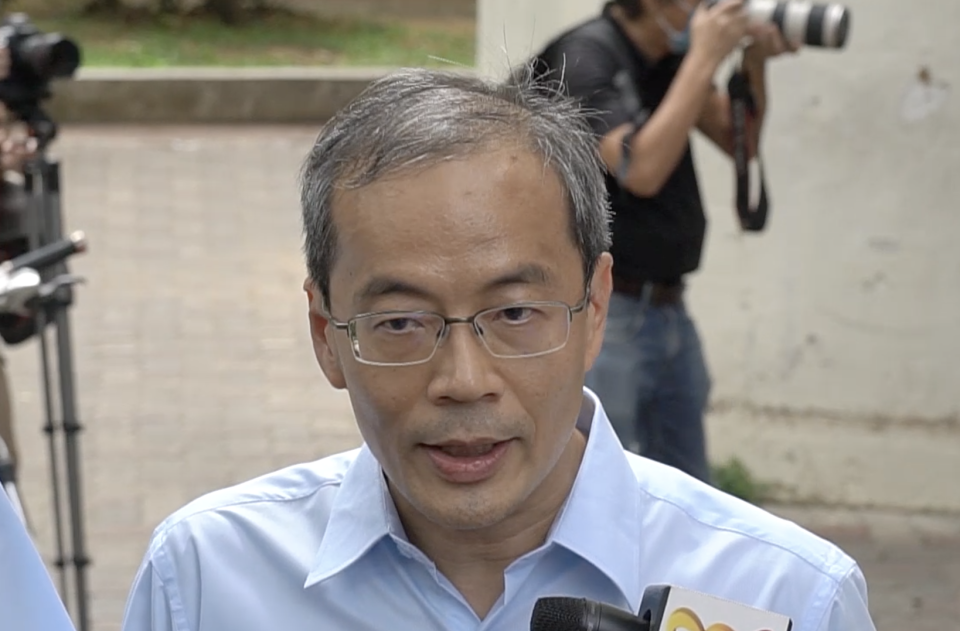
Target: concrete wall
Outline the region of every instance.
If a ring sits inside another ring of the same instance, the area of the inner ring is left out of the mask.
[[[54,88],[48,111],[55,120],[66,123],[322,123],[359,94],[373,80],[389,71],[384,68],[321,67],[222,68],[218,67],[142,68],[82,68],[74,81],[59,81]]]
[[[960,166],[960,105],[955,87],[960,83],[960,55],[952,41],[960,16],[957,0],[848,0],[854,16],[851,43],[843,53],[809,49],[795,59],[777,60],[771,68],[771,113],[763,145],[774,209],[768,229],[763,235],[742,235],[734,223],[732,165],[698,140],[698,161],[711,222],[703,270],[692,279],[690,301],[704,337],[714,381],[709,430],[714,459],[739,456],[761,477],[781,485],[781,495],[794,499],[852,505],[960,512]],[[480,0],[478,62],[483,72],[497,72],[503,61],[491,52],[507,38],[512,56],[538,45],[579,17],[596,10],[597,3],[569,0],[511,3],[500,0]],[[930,86],[919,90],[921,69],[929,69]]]

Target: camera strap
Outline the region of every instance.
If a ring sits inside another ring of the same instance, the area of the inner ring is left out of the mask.
[[[732,73],[728,83],[728,94],[730,99],[733,133],[733,156],[736,173],[736,201],[737,213],[741,227],[745,231],[758,232],[763,230],[766,224],[769,212],[769,205],[765,182],[763,163],[758,150],[755,157],[759,187],[759,196],[755,207],[752,207],[750,175],[751,163],[749,159],[748,136],[748,124],[755,124],[756,106],[747,76],[741,67]]]

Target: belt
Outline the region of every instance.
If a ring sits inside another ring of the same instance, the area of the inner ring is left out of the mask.
[[[648,281],[642,281],[613,276],[613,288],[615,292],[638,298],[643,297],[645,287],[649,287],[649,305],[654,306],[664,306],[681,304],[683,298],[684,286],[682,282],[667,284]]]

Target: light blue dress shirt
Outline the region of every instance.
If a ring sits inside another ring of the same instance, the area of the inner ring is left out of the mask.
[[[199,498],[165,520],[155,532],[130,594],[122,631],[527,631],[534,602],[547,594],[585,597],[636,612],[646,585],[667,582],[789,615],[796,631],[875,631],[868,611],[865,580],[855,562],[836,547],[791,523],[703,484],[674,469],[624,452],[597,398],[587,389],[578,426],[589,438],[576,482],[544,545],[515,561],[505,572],[505,592],[488,615],[480,621],[457,590],[405,536],[376,459],[366,447],[286,469]]]
[[[0,631],[74,631],[74,627],[53,584],[48,572],[28,533],[13,508],[6,493],[0,487]]]

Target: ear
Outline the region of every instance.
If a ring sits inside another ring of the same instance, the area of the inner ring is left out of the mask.
[[[321,292],[308,277],[303,285],[308,301],[308,314],[311,337],[315,355],[323,372],[332,386],[337,389],[344,389],[346,385],[336,339],[337,330],[326,315],[324,302]]]
[[[588,329],[587,352],[585,358],[585,370],[589,371],[600,352],[602,345],[610,298],[612,291],[612,271],[613,261],[611,253],[605,252],[598,258],[590,284],[590,294],[587,312],[588,322]]]

